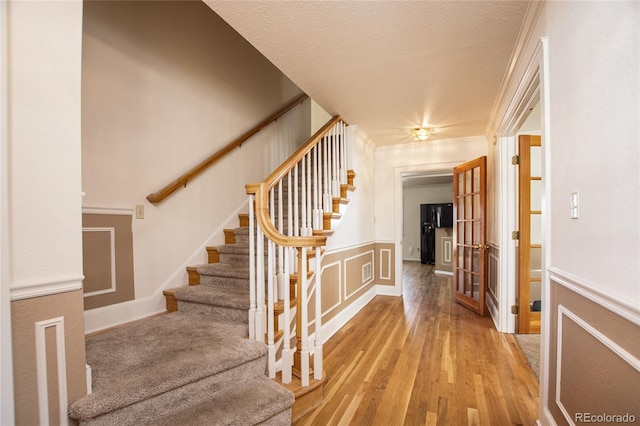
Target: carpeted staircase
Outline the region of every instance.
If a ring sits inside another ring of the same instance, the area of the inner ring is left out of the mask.
[[[291,392],[265,376],[267,350],[264,343],[247,339],[249,301],[248,228],[243,226],[225,234],[229,243],[214,249],[214,262],[189,269],[189,285],[172,292],[177,300],[179,311],[109,332],[102,333],[87,339],[87,363],[92,367],[93,393],[71,404],[70,416],[81,424],[106,425],[290,425],[294,398]]]

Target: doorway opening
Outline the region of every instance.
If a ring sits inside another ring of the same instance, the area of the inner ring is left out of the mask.
[[[453,253],[452,237],[453,225],[453,169],[436,171],[415,171],[402,173],[403,215],[403,261],[414,261],[434,265],[434,273],[441,275],[453,275]]]

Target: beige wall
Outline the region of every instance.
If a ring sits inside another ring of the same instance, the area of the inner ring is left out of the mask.
[[[436,228],[436,241],[435,272],[446,272],[453,273],[453,227],[448,228]]]
[[[117,215],[109,214],[83,214],[83,266],[85,278],[83,282],[84,302],[85,311],[134,299],[135,295],[134,280],[134,267],[132,229],[132,214]]]
[[[13,347],[14,353],[15,420],[17,425],[27,425],[44,424],[47,420],[39,419],[39,410],[44,401],[39,398],[38,380],[43,380],[46,384],[46,392],[50,424],[59,424],[60,416],[59,404],[62,398],[58,391],[60,382],[64,384],[67,390],[66,401],[70,404],[86,394],[84,327],[81,289],[49,296],[13,301],[11,305]],[[64,334],[64,346],[58,346],[55,336],[58,332]],[[42,355],[45,363],[37,362],[39,342],[43,344]],[[59,364],[65,365],[66,377],[59,377],[58,372]],[[38,338],[37,330],[42,330],[44,337]],[[66,418],[66,405],[62,414]]]
[[[223,228],[237,226],[237,212],[246,211],[245,184],[260,181],[279,165],[311,132],[311,102],[307,101],[261,131],[217,164],[157,205],[148,203],[145,197],[161,188],[298,96],[300,90],[205,4],[198,1],[120,1],[98,2],[85,2],[83,35],[82,86],[82,161],[83,208],[133,210],[137,204],[145,207],[144,219],[133,220],[133,245],[135,300],[87,312],[86,322],[89,332],[164,310],[162,289],[187,284],[185,267],[206,262],[205,246],[223,244]]]
[[[322,263],[322,320],[326,328],[322,335],[325,340],[335,332],[375,295],[377,286],[393,286],[395,276],[394,265],[395,259],[394,244],[370,243],[359,246],[336,251],[325,254]],[[315,331],[315,283],[311,293],[309,305],[310,333]]]

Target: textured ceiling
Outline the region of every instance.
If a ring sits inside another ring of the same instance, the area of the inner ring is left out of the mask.
[[[411,142],[410,129],[423,125],[439,129],[430,139],[449,139],[483,134],[509,61],[528,2],[515,0],[509,1],[204,1],[303,90],[332,115],[339,114],[349,123],[358,124],[378,146]]]

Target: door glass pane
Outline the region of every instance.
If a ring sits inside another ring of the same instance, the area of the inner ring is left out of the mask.
[[[542,150],[540,146],[530,146],[530,153],[531,156],[530,161],[530,177],[542,177],[542,172],[541,168],[542,164],[541,157]]]
[[[464,218],[465,213],[464,204],[464,198],[462,197],[458,197],[456,201],[457,201],[457,203],[456,220],[460,220]]]
[[[541,194],[542,186],[542,180],[532,180],[530,183],[530,209],[536,211],[542,211],[542,198]]]
[[[532,247],[530,250],[530,278],[540,279],[542,274],[541,273],[541,248],[537,247]]]
[[[460,195],[464,194],[464,183],[465,175],[464,173],[460,173],[457,177],[457,194]]]
[[[473,194],[473,218],[476,219],[480,217],[480,196],[479,194],[475,194],[474,196]]]
[[[473,218],[472,217],[472,197],[470,196],[466,196],[465,199],[465,214],[464,218],[467,219]]]
[[[479,275],[474,274],[473,276],[472,274],[473,283],[472,294],[472,298],[476,300],[479,300],[479,293],[480,295],[479,289],[480,285],[479,280]]]
[[[458,230],[457,237],[457,243],[460,244],[464,242],[465,236],[464,238],[465,233],[464,224],[466,222],[458,222],[457,225],[457,232]]]
[[[465,193],[473,192],[472,191],[472,170],[467,170],[465,173]]]
[[[473,169],[473,187],[472,191],[477,193],[480,189],[480,169],[481,168],[477,167]]]
[[[541,225],[541,214],[530,214],[530,244],[541,244],[542,228]]]
[[[481,235],[481,222],[477,220],[473,222],[473,244],[476,245],[481,243],[482,242],[480,237]]]
[[[465,244],[469,244],[468,245],[472,244],[472,222],[468,221],[466,222],[465,223]]]
[[[473,263],[472,267],[472,271],[477,272],[479,271],[480,267],[479,263],[480,257],[480,250],[476,249],[472,249]]]
[[[541,301],[541,281],[530,281],[530,311],[541,311],[539,304],[535,302]]]
[[[462,293],[463,292],[464,278],[464,273],[461,269],[460,271],[459,269],[458,274],[457,291]]]

